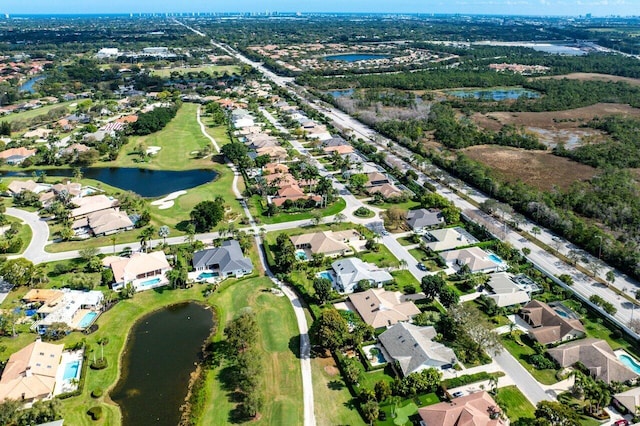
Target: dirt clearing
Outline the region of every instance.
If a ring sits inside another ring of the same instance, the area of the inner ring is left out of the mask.
[[[473,146],[462,151],[471,158],[491,168],[502,178],[510,182],[521,181],[536,188],[543,190],[550,190],[555,186],[563,190],[568,188],[573,182],[587,180],[594,176],[598,171],[594,168],[564,158],[555,156],[549,152],[541,151],[529,151],[506,147],[496,146]]]
[[[570,73],[570,74],[551,76],[539,77],[535,79],[550,79],[548,78],[557,79],[571,79],[585,81],[595,81],[618,82],[623,82],[627,83],[631,85],[640,85],[640,79],[631,78],[612,75],[607,74],[591,73]]]

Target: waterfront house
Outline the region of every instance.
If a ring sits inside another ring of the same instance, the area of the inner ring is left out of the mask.
[[[196,271],[210,272],[220,277],[227,277],[231,276],[238,277],[251,274],[253,270],[253,266],[250,259],[244,256],[237,240],[229,240],[223,242],[221,246],[200,251],[194,252],[192,261],[193,266]]]
[[[114,276],[113,290],[118,291],[124,288],[126,284],[131,284],[136,291],[142,291],[166,285],[169,283],[166,274],[171,268],[163,251],[157,251],[150,253],[133,253],[130,258],[110,257],[104,259],[102,264],[111,268]]]

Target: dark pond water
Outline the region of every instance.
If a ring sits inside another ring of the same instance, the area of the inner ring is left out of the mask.
[[[521,88],[514,88],[512,89],[484,89],[476,90],[472,89],[466,90],[457,90],[447,91],[447,94],[460,98],[486,99],[495,101],[510,100],[514,100],[521,97],[532,98],[537,98],[540,96],[537,92]]]
[[[368,60],[379,59],[384,59],[390,57],[386,55],[376,54],[342,54],[340,55],[334,55],[326,56],[324,60],[331,61],[339,61],[352,62]]]
[[[110,397],[121,407],[123,416],[123,426],[158,425],[174,426],[178,424],[181,416],[180,409],[188,390],[190,375],[194,370],[200,349],[210,333],[214,323],[213,312],[196,303],[184,303],[160,310],[142,319],[132,328],[123,356],[122,375]]]
[[[97,180],[118,188],[135,192],[143,197],[160,197],[176,191],[189,189],[213,181],[217,175],[215,171],[204,169],[199,169],[183,171],[165,171],[131,168],[82,168],[83,177]],[[72,169],[53,169],[46,171],[47,176],[73,177],[74,173]],[[8,172],[0,174],[4,176],[30,176],[31,172]]]
[[[45,79],[47,77],[43,76],[39,76],[30,79],[24,83],[19,87],[19,91],[25,92],[34,93],[35,91],[32,86],[37,82]]]

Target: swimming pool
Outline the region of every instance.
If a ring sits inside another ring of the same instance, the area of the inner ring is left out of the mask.
[[[211,278],[219,276],[218,275],[218,273],[208,272],[203,272],[199,274],[197,278],[198,280],[202,280]]]
[[[161,279],[159,278],[155,278],[147,281],[145,281],[139,284],[140,287],[146,287],[155,285],[159,283],[160,283]]]
[[[330,272],[328,271],[323,271],[323,272],[318,273],[319,277],[327,279],[332,283],[334,282],[333,278]]]
[[[497,265],[502,265],[505,263],[500,257],[493,253],[489,253],[488,256],[489,259],[495,263],[499,264]]]
[[[79,373],[80,361],[76,360],[66,364],[65,367],[63,375],[63,379],[66,380],[70,380],[76,378],[78,378]]]
[[[630,356],[626,354],[618,354],[618,359],[627,367],[633,371],[638,374],[640,374],[640,364],[637,363],[635,359]]]
[[[560,309],[554,309],[555,312],[561,317],[566,318],[570,318],[570,316],[564,311]]]
[[[78,327],[83,329],[89,327],[93,322],[98,315],[98,313],[92,311],[85,314],[78,324]]]
[[[298,260],[305,260],[303,261],[309,260],[307,255],[305,251],[301,249],[299,249],[295,251],[295,255]]]

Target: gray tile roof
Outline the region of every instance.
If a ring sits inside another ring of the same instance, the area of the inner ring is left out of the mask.
[[[221,273],[231,272],[239,270],[250,270],[254,269],[250,260],[244,256],[237,240],[227,240],[219,247],[195,252],[193,258],[193,265],[195,269],[205,267],[211,265],[218,264]]]

